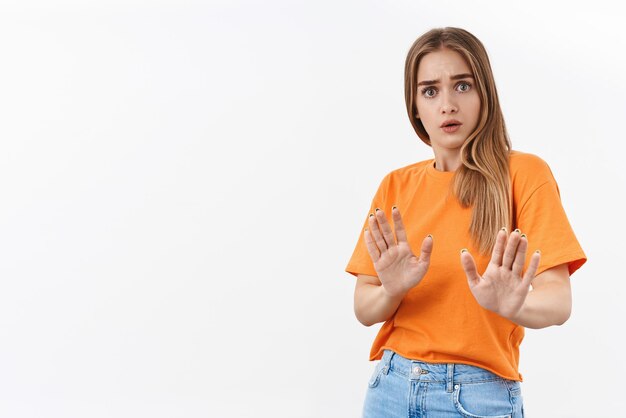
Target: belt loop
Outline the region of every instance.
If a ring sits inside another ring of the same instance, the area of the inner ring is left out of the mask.
[[[453,382],[454,370],[454,363],[449,363],[447,369],[447,380],[446,378],[447,384],[446,389],[449,393],[453,392],[453,386],[454,380]]]
[[[390,368],[391,360],[395,353],[395,352],[389,349],[386,349],[383,357],[385,364],[383,371],[384,374],[387,375]]]

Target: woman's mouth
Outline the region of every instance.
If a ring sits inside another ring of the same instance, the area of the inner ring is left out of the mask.
[[[451,133],[455,132],[460,128],[461,124],[452,124],[450,125],[449,125],[442,127],[442,130],[447,133]]]

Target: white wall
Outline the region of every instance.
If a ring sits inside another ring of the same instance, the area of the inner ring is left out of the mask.
[[[623,252],[626,175],[624,170],[626,90],[625,36],[620,13],[608,0],[579,5],[569,2],[526,1],[522,3],[446,1],[219,1],[40,1],[1,2],[0,16],[0,417],[359,417],[372,364],[367,359],[378,326],[362,327],[353,315],[354,278],[344,271],[375,189],[387,171],[432,156],[412,130],[403,103],[403,64],[413,39],[435,26],[461,26],[479,37],[489,52],[513,148],[541,155],[554,170],[569,219],[590,261],[572,276],[575,309],[565,326],[527,331],[521,354],[525,410],[532,417],[612,416],[621,405],[624,299]]]

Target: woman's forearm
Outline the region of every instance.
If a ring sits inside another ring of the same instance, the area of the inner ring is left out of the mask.
[[[370,284],[364,284],[355,288],[354,301],[354,309],[356,317],[363,325],[370,326],[377,323],[386,321],[395,313],[402,300],[405,295],[391,296],[386,293],[382,285]]]
[[[572,303],[570,289],[557,283],[551,283],[530,291],[520,311],[512,321],[527,328],[539,329],[554,325],[561,325],[566,322],[570,315]]]

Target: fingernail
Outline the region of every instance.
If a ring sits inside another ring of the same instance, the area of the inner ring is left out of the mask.
[[[521,232],[520,229],[515,229],[514,232],[520,233]]]
[[[523,238],[527,237],[526,234],[521,234],[521,237],[525,237]]]
[[[469,251],[465,248],[464,247],[461,251],[461,253],[462,253]]]
[[[397,207],[395,206],[393,206],[392,209],[393,210],[397,209]]]
[[[369,217],[373,217],[375,215],[371,213],[370,213]]]
[[[378,208],[376,208],[375,211],[377,212],[381,209]]]
[[[540,250],[536,250],[535,253],[540,254]]]
[[[433,238],[431,234],[428,234],[427,237]]]
[[[502,227],[501,230],[506,232],[507,231],[506,227]]]

